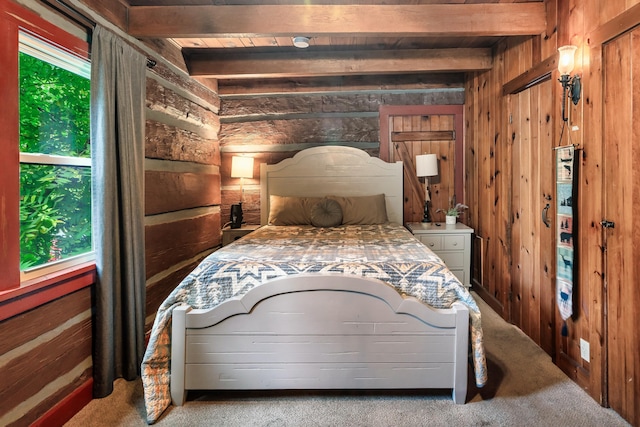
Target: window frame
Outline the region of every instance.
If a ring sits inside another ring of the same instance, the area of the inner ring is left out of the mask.
[[[1,138],[0,143],[4,154],[0,158],[0,207],[0,307],[2,312],[0,319],[17,314],[84,287],[89,286],[95,282],[95,262],[81,255],[77,257],[75,266],[58,265],[58,270],[42,269],[37,276],[23,277],[20,270],[20,220],[19,216],[20,198],[20,179],[19,175],[21,154],[19,148],[19,35],[21,31],[46,42],[83,60],[89,60],[89,43],[49,22],[35,13],[9,0],[0,2],[0,37],[3,41],[0,45],[0,60],[3,64],[3,73],[0,73],[0,91],[3,95],[6,107],[0,117]],[[44,163],[42,157],[37,163]]]

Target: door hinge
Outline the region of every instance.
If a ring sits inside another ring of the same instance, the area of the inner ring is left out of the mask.
[[[603,228],[611,228],[611,229],[615,228],[615,222],[610,221],[606,220],[602,220],[601,223],[600,223]]]

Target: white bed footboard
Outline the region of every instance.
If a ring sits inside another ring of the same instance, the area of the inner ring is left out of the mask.
[[[466,398],[469,313],[465,305],[456,302],[451,309],[433,309],[410,297],[402,297],[395,289],[381,281],[354,276],[305,274],[274,279],[253,289],[240,298],[229,300],[210,310],[192,310],[182,307],[173,310],[171,372],[171,394],[174,405],[182,405],[187,390],[332,389],[397,389],[452,388],[455,403],[464,403]]]

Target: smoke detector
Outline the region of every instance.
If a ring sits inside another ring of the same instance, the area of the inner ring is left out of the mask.
[[[293,44],[295,47],[303,49],[309,47],[310,42],[309,44],[310,38],[308,37],[301,36],[297,36],[293,38]]]

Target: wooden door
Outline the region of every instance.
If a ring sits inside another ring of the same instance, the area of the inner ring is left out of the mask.
[[[553,122],[547,118],[553,117],[552,86],[557,83],[551,80],[509,97],[509,133],[512,137],[512,183],[511,276],[511,286],[508,311],[509,319],[550,355],[554,352],[554,276],[555,269],[554,222],[554,153]],[[548,227],[543,221],[543,212],[549,223]]]
[[[611,222],[612,228],[603,227],[605,252],[605,335],[606,357],[604,370],[606,391],[609,405],[634,425],[640,425],[640,328],[637,323],[640,312],[640,292],[638,288],[638,278],[640,274],[640,223],[638,216],[640,199],[640,28],[617,38],[604,46],[603,64],[604,72],[604,219]]]
[[[416,177],[415,156],[422,154],[438,154],[438,176],[428,178],[431,197],[431,217],[434,222],[445,222],[444,213],[435,212],[439,209],[446,209],[452,200],[464,203],[462,176],[463,169],[462,148],[462,106],[409,106],[405,107],[396,107],[391,111],[387,108],[383,113],[381,109],[381,133],[386,132],[381,139],[380,157],[388,162],[402,161],[404,165],[404,222],[419,222],[423,219],[425,196],[425,179]],[[468,223],[467,213],[459,219],[463,222]],[[382,126],[383,120],[386,126]]]

